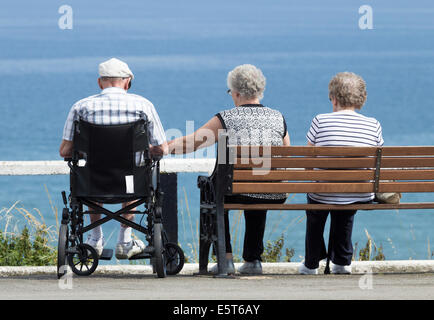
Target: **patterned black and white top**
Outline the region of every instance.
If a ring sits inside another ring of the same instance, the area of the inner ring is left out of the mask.
[[[227,130],[228,136],[228,143],[231,145],[252,145],[275,146],[281,146],[284,138],[287,132],[287,126],[284,117],[279,111],[266,107],[261,104],[249,104],[222,111],[215,115],[220,119],[223,128]],[[287,197],[286,193],[282,194],[242,194],[246,196],[259,199],[283,199]]]
[[[384,142],[382,135],[382,129],[379,121],[374,118],[365,116],[350,110],[343,110],[341,111],[317,115],[312,121],[311,126],[307,134],[307,138],[310,143],[316,146],[382,146]],[[332,193],[308,193],[309,197],[314,200],[322,203],[333,204],[348,204],[356,202],[365,202],[374,199],[374,193]]]

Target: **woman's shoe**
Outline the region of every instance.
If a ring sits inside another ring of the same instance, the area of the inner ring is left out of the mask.
[[[351,265],[342,265],[332,264],[331,267],[331,273],[334,274],[350,274],[352,273],[352,269]]]
[[[318,273],[318,268],[312,269],[309,268],[305,266],[304,261],[303,259],[299,267],[299,274],[310,275],[317,275]]]
[[[234,264],[233,259],[226,259],[227,265],[227,273],[230,274],[235,274],[235,268]],[[213,274],[218,274],[218,265],[217,263],[212,267],[211,268],[209,272]]]
[[[247,262],[247,260],[239,269],[238,267],[238,272],[242,274],[262,274],[262,266],[260,260],[255,260],[251,262]]]

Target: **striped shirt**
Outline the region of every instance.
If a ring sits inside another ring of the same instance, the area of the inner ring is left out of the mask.
[[[316,146],[382,146],[384,142],[382,135],[382,129],[380,123],[374,118],[367,117],[350,110],[344,110],[336,112],[317,115],[312,121],[311,126],[307,134],[308,142]],[[318,202],[332,204],[348,204],[356,202],[366,202],[374,199],[374,193],[317,193],[308,193],[310,198]]]
[[[113,87],[103,89],[100,94],[88,97],[77,102],[73,105],[66,120],[63,132],[63,139],[69,141],[73,140],[73,131],[74,121],[80,118],[91,123],[105,125],[112,125],[130,123],[138,120],[145,114],[149,122],[150,142],[153,145],[162,145],[166,140],[166,136],[158,115],[152,103],[146,99],[138,95],[128,93],[121,88]]]

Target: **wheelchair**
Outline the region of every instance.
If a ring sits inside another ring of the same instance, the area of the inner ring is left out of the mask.
[[[96,270],[99,260],[111,260],[113,253],[113,249],[104,249],[100,257],[93,247],[83,242],[83,234],[111,220],[115,220],[144,234],[148,245],[142,253],[132,256],[130,260],[150,258],[154,273],[160,278],[179,273],[183,267],[185,258],[183,251],[177,244],[169,242],[163,228],[162,205],[163,193],[160,189],[160,159],[151,157],[149,147],[148,120],[144,117],[136,122],[118,125],[98,125],[87,122],[81,119],[74,122],[74,140],[72,157],[65,160],[70,168],[70,196],[66,198],[66,191],[61,191],[64,205],[59,233],[58,244],[57,277],[60,278],[67,273],[67,264],[75,274],[81,276],[88,276]],[[83,219],[86,214],[104,214],[102,218],[86,226]],[[118,211],[113,212],[103,207],[102,204],[117,204],[126,202],[130,203]],[[128,213],[142,216],[139,224],[121,216]],[[144,203],[144,210],[140,212],[139,207]],[[84,211],[84,205],[93,210]],[[146,220],[146,225],[142,225],[142,220]]]

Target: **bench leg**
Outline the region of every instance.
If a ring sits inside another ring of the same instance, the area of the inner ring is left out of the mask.
[[[224,213],[223,200],[217,206],[216,218],[217,246],[216,250],[217,255],[218,273],[217,277],[228,277],[227,268],[226,257],[225,234]]]
[[[213,225],[212,220],[213,216],[206,212],[201,212],[200,217],[200,229],[199,252],[199,275],[204,274],[208,274],[208,270],[207,270],[209,254],[210,247],[212,243],[212,239],[213,235],[212,230]]]
[[[211,244],[209,241],[204,240],[200,240],[199,247],[199,274],[208,274],[208,269],[207,271],[208,263],[209,252]]]

